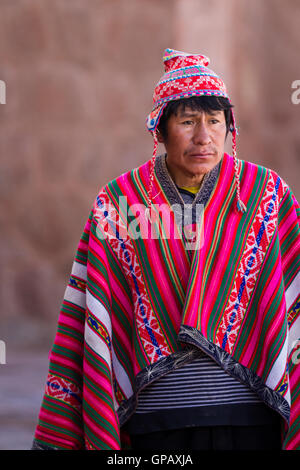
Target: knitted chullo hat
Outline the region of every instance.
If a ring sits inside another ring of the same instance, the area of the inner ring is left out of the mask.
[[[150,188],[148,194],[148,206],[146,210],[146,216],[150,219],[150,212],[152,200],[152,192],[155,161],[158,144],[157,135],[157,128],[164,109],[170,101],[183,99],[193,96],[218,96],[227,98],[230,101],[224,82],[212,70],[207,67],[210,61],[206,56],[202,55],[189,54],[171,49],[166,49],[164,55],[163,60],[165,68],[165,73],[156,85],[153,96],[153,108],[147,119],[147,128],[153,134],[154,142],[154,147],[150,175]],[[240,184],[238,168],[238,163],[236,155],[236,140],[237,130],[233,112],[231,108],[233,126],[230,129],[232,133],[232,147],[234,160],[237,204],[237,209],[243,213],[247,210],[245,205],[240,198]]]

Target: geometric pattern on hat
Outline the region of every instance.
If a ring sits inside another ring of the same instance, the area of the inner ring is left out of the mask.
[[[187,98],[193,96],[221,96],[229,99],[225,85],[222,79],[213,71],[207,67],[210,61],[206,56],[198,54],[191,54],[166,48],[163,59],[165,70],[164,74],[156,85],[153,96],[153,108],[147,119],[147,129],[152,132],[156,130],[163,111],[169,101]]]

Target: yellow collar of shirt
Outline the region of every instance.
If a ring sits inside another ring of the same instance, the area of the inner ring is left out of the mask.
[[[198,186],[182,187],[179,188],[182,189],[183,189],[190,192],[194,194],[197,194],[199,190],[200,186],[199,184]]]

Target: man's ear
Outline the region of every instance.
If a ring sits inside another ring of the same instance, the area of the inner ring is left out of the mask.
[[[164,139],[160,131],[158,129],[157,132],[157,139],[159,143],[164,143]]]

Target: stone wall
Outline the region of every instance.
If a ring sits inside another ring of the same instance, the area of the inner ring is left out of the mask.
[[[42,341],[50,336],[48,326],[54,328],[75,250],[93,201],[100,187],[109,180],[125,171],[141,164],[152,156],[152,139],[145,126],[146,116],[151,107],[153,86],[161,74],[161,59],[164,48],[172,43],[172,2],[157,0],[102,1],[98,0],[17,0],[13,2],[0,0],[0,78],[6,82],[6,104],[0,106],[0,144],[1,160],[0,183],[0,217],[2,241],[0,251],[1,339],[9,338],[9,344],[36,341],[40,330],[34,325],[47,325]]]
[[[223,76],[232,97],[240,130],[238,149],[240,158],[258,162],[279,172],[293,188],[299,199],[300,195],[298,184],[300,139],[298,130],[300,107],[291,103],[291,82],[300,78],[299,61],[300,38],[298,24],[300,2],[294,0],[274,0],[173,0],[0,0],[0,79],[5,81],[7,89],[6,105],[0,105],[0,217],[2,241],[0,251],[1,338],[17,342],[37,343],[37,336],[42,341],[52,335],[77,243],[97,191],[105,182],[149,159],[152,152],[152,140],[145,128],[145,118],[150,109],[153,87],[162,73],[161,57],[166,47],[204,53],[210,57],[212,68]]]

